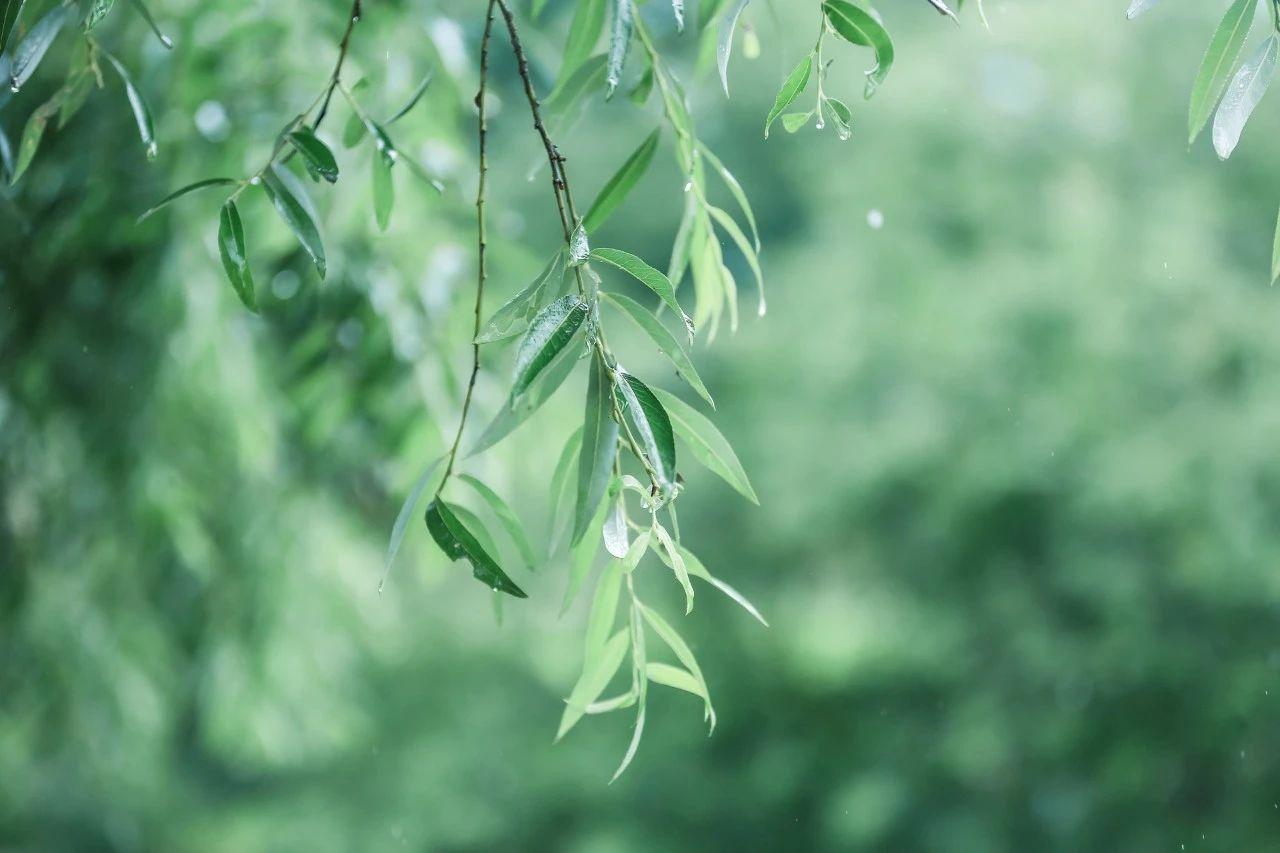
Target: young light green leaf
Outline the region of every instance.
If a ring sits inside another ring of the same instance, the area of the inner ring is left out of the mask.
[[[406,103],[389,118],[386,123],[388,125],[393,124],[413,110],[428,89],[433,79],[433,72],[428,72],[416,88]]]
[[[417,505],[445,456],[440,456],[429,463],[418,477],[401,507],[393,525],[384,562],[384,567],[378,590],[382,592],[396,555],[402,543],[409,522],[416,510]]]
[[[610,482],[617,445],[619,426],[612,416],[613,396],[611,375],[600,354],[593,355],[589,377],[582,434],[582,446],[579,461],[574,522],[571,543],[577,544],[586,532],[592,516]]]
[[[615,623],[617,607],[623,574],[620,563],[611,560],[601,572],[587,620],[584,643],[584,669],[588,669],[600,658]]]
[[[725,96],[729,97],[728,72],[728,65],[732,48],[734,34],[738,20],[742,12],[751,0],[733,0],[732,4],[724,14],[720,21],[716,52],[717,65]]]
[[[653,534],[651,528],[646,528],[640,532],[630,544],[622,562],[623,570],[628,573],[634,570],[649,548]],[[647,491],[643,492],[647,495]]]
[[[365,125],[375,144],[375,148],[386,166],[391,167],[399,157],[399,152],[386,131],[381,125],[371,119],[365,118]]]
[[[636,256],[618,249],[603,248],[595,250],[590,254],[592,258],[618,268],[649,288],[672,310],[681,318],[691,339],[694,332],[693,322],[680,306],[675,296],[674,287],[665,275]]]
[[[579,71],[590,56],[603,31],[605,18],[606,0],[578,0],[564,48],[560,73],[548,99],[551,100],[560,95],[574,75]]]
[[[467,455],[472,456],[492,446],[507,436],[526,420],[552,396],[564,382],[578,363],[581,350],[570,342],[555,358],[520,398],[509,398],[472,448]]]
[[[287,134],[287,140],[302,156],[306,164],[308,171],[330,183],[336,182],[339,174],[338,164],[331,150],[316,136],[312,130],[305,125]]]
[[[652,682],[688,692],[700,698],[704,698],[702,686],[694,676],[684,669],[667,664],[651,662],[646,665],[646,676]]]
[[[850,108],[842,101],[836,98],[823,96],[822,104],[826,109],[835,125],[838,138],[845,142],[852,137],[851,121],[852,117]]]
[[[768,114],[764,131],[764,137],[768,138],[771,125],[798,97],[805,89],[810,78],[815,55],[809,53],[801,61],[790,73],[783,83]]]
[[[380,230],[386,231],[394,204],[394,185],[392,179],[391,166],[386,157],[382,156],[375,156],[371,158],[372,177],[371,182],[375,220]]]
[[[537,558],[523,526],[518,517],[507,503],[495,492],[480,480],[468,474],[460,474],[457,479],[468,484],[488,506],[505,530],[519,552],[527,567],[533,569],[537,563]]]
[[[32,161],[37,151],[49,121],[59,108],[64,92],[61,88],[47,101],[35,109],[28,118],[19,142],[16,162],[10,171],[10,184],[15,184],[22,176]]]
[[[550,304],[535,316],[517,352],[511,397],[513,401],[519,399],[539,375],[568,344],[585,320],[589,312],[587,304],[575,294],[569,294]]]
[[[709,722],[711,730],[715,728],[716,718],[704,677],[692,652],[688,645],[675,629],[658,612],[638,601],[637,606],[646,621],[654,630],[698,683],[701,689],[698,694],[704,699],[705,709],[705,717]]]
[[[273,164],[263,175],[263,187],[281,218],[298,239],[313,261],[322,280],[326,273],[326,257],[317,215],[306,190],[294,174],[280,164]]]
[[[603,525],[612,499],[620,488],[616,480],[609,484],[604,499],[593,509],[585,534],[570,550],[570,564],[569,579],[561,609],[561,616],[571,607],[586,577],[594,564],[599,545],[601,541]]]
[[[655,522],[652,528],[653,534],[664,553],[663,560],[672,570],[684,591],[686,599],[686,615],[692,611],[694,600],[694,591],[690,581],[689,574],[680,551],[667,530],[662,524]]]
[[[548,117],[560,118],[566,115],[590,93],[604,85],[606,74],[606,57],[602,54],[597,54],[584,62],[553,96],[547,98],[543,106]]]
[[[13,49],[9,69],[9,86],[12,92],[17,92],[33,74],[61,29],[71,16],[72,5],[60,3],[39,19]]]
[[[472,563],[475,578],[496,591],[500,591],[519,598],[527,598],[526,594],[511,580],[479,543],[474,534],[466,528],[450,506],[437,499],[429,504],[425,517],[426,525],[433,538],[444,553],[453,560],[466,559]]]
[[[571,491],[568,486],[571,479],[576,479],[576,466],[580,455],[582,443],[582,427],[578,426],[569,436],[558,458],[552,477],[549,498],[550,511],[549,522],[549,537],[548,560],[554,555],[559,543],[559,534],[562,526],[561,519],[568,516],[572,511],[569,495]]]
[[[528,320],[540,306],[540,301],[548,285],[558,282],[564,271],[565,250],[561,248],[533,281],[494,312],[474,342],[478,344],[492,343],[512,337],[524,331]]]
[[[660,129],[655,129],[628,158],[615,174],[611,177],[598,194],[583,220],[582,225],[587,232],[595,232],[625,198],[643,175],[651,163],[659,139]]]
[[[698,374],[689,356],[681,346],[679,342],[658,319],[653,313],[639,303],[624,295],[600,291],[607,299],[621,309],[624,314],[649,336],[676,369],[678,375],[705,400],[714,408],[714,402]]]
[[[1237,71],[1226,91],[1216,113],[1212,129],[1212,140],[1216,152],[1221,159],[1229,158],[1237,144],[1247,121],[1267,90],[1275,75],[1279,42],[1275,34],[1267,37]]]
[[[648,67],[632,89],[628,96],[632,103],[638,106],[643,106],[647,101],[652,90],[654,81],[654,75],[652,67]]]
[[[613,0],[613,18],[607,62],[606,89],[606,97],[611,97],[620,82],[624,65],[634,28],[632,0]]]
[[[586,707],[586,714],[593,715],[608,713],[633,706],[638,699],[638,692],[633,689],[608,699],[597,700]]]
[[[215,177],[197,181],[182,187],[168,195],[155,205],[147,210],[137,218],[136,222],[140,223],[181,197],[189,193],[212,186],[224,186],[238,183],[235,179],[223,177]]]
[[[721,161],[706,145],[699,141],[698,149],[704,159],[711,164],[713,168],[735,199],[743,213],[747,221],[752,234],[755,251],[759,253],[761,246],[756,220],[745,192],[735,177],[724,165]]]
[[[864,98],[870,99],[888,75],[894,60],[894,49],[891,38],[880,22],[867,11],[844,0],[823,0],[823,10],[833,30],[844,39],[856,45],[869,45],[873,49],[877,64],[866,73],[867,80],[864,92]]]
[[[620,399],[620,408],[629,420],[659,487],[666,497],[674,489],[676,470],[674,435],[668,414],[650,389],[637,378],[625,373],[620,366],[616,371],[615,391]]]
[[[811,110],[803,113],[790,113],[783,116],[782,119],[783,126],[787,133],[794,134],[805,126],[814,115],[814,111]]]
[[[758,293],[759,315],[764,316],[766,308],[763,274],[755,250],[733,218],[723,210],[713,205],[707,205],[707,211],[721,228],[728,233],[744,257],[755,278]]]
[[[587,707],[595,701],[620,669],[630,643],[629,631],[623,629],[614,634],[605,645],[599,655],[583,672],[568,697],[555,740],[559,741],[571,730],[586,712]]]
[[[620,764],[611,778],[609,784],[617,780],[629,766],[636,754],[641,741],[644,728],[646,712],[644,692],[638,697],[638,710],[631,740]]]
[[[674,237],[667,275],[674,289],[679,286],[689,265],[691,239],[700,211],[700,206],[693,193],[687,193],[681,219]]]
[[[233,288],[245,307],[254,313],[258,312],[254,283],[248,266],[242,222],[234,201],[228,200],[222,207],[219,218],[218,246],[221,260],[227,276]]]
[[[755,606],[733,587],[711,574],[705,567],[698,558],[685,548],[681,546],[680,551],[689,575],[700,579],[712,585],[740,606],[754,618],[767,628],[770,626]]]
[[[687,444],[691,452],[700,463],[723,479],[738,492],[757,505],[759,501],[739,460],[726,439],[707,418],[677,397],[660,389],[655,389],[655,393],[667,412],[675,431]]]
[[[367,128],[359,115],[353,113],[348,118],[344,126],[342,136],[342,145],[349,149],[354,147],[360,143],[368,132]]]
[[[1230,79],[1253,23],[1257,0],[1235,0],[1222,18],[1204,57],[1193,86],[1188,113],[1188,144],[1193,143],[1207,122]]]
[[[113,56],[104,51],[103,54],[108,60],[122,80],[131,109],[148,159],[154,159],[157,154],[157,143],[155,138],[154,123],[149,109],[141,93],[136,87],[124,66]]]
[[[1160,0],[1131,0],[1126,13],[1126,18],[1131,21],[1138,16],[1156,5]]]

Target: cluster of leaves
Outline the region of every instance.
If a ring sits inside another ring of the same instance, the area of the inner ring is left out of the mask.
[[[1280,0],[1233,0],[1217,26],[1193,83],[1188,112],[1188,145],[1193,144],[1212,118],[1212,143],[1216,153],[1223,160],[1228,159],[1237,146],[1246,124],[1268,89],[1275,75],[1280,46]],[[1262,39],[1248,55],[1244,52],[1260,6],[1265,4],[1271,25]],[[1280,279],[1280,217],[1278,215],[1273,249],[1271,277],[1273,282]],[[1157,4],[1158,0],[1131,0],[1127,13],[1128,19],[1133,19]]]

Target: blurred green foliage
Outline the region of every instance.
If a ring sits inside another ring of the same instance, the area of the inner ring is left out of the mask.
[[[129,62],[156,115],[160,159],[146,163],[119,86],[97,93],[0,202],[0,840],[4,849],[241,850],[515,849],[1258,850],[1273,848],[1280,816],[1276,557],[1280,554],[1280,352],[1265,261],[1276,204],[1270,149],[1280,124],[1265,102],[1228,167],[1181,145],[1187,85],[1219,10],[1172,2],[1126,27],[1118,0],[988,3],[989,35],[970,17],[958,31],[921,4],[883,4],[899,45],[894,73],[873,102],[855,104],[853,140],[758,131],[777,84],[812,37],[812,10],[788,3],[744,17],[765,46],[758,61],[735,60],[733,101],[708,78],[692,89],[699,126],[753,196],[765,242],[771,313],[696,355],[721,417],[763,500],[759,510],[696,468],[681,513],[686,545],[764,610],[770,630],[708,593],[682,625],[710,681],[721,724],[707,740],[696,698],[668,692],[653,703],[640,758],[614,786],[604,785],[628,738],[628,719],[588,719],[560,745],[550,741],[578,662],[583,604],[557,620],[565,566],[517,578],[532,600],[507,604],[501,629],[468,571],[445,563],[416,521],[386,593],[376,594],[381,552],[401,498],[454,422],[469,333],[474,4],[369,2],[352,58],[389,114],[431,66],[444,72],[398,133],[448,184],[441,197],[402,174],[390,230],[374,227],[364,150],[339,162],[355,178],[321,194],[332,272],[323,284],[262,199],[242,206],[261,292],[262,316],[247,315],[222,277],[215,246],[217,199],[193,197],[139,226],[134,216],[181,182],[258,168],[278,127],[323,84],[347,4],[171,2],[155,9],[177,46],[166,53],[121,9],[99,25],[98,37]],[[494,130],[495,305],[526,282],[557,243],[544,182],[524,179],[539,156],[504,57]],[[500,447],[468,463],[543,531],[551,466],[578,413],[565,393]],[[663,257],[681,200],[665,148],[653,172],[602,232],[643,256]],[[581,184],[597,187],[657,120],[612,102],[563,138]],[[554,0],[529,39],[544,89],[553,74],[567,10]],[[0,114],[10,135],[56,81],[40,73]],[[487,412],[501,403],[509,359],[489,357],[478,393]],[[654,565],[639,583],[677,613],[679,590]],[[863,82],[847,61],[844,97],[852,104]]]

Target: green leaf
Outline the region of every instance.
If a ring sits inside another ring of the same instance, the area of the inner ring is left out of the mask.
[[[614,625],[623,574],[620,563],[611,560],[603,569],[599,578],[586,624],[584,644],[584,668],[590,668],[601,656]]]
[[[507,436],[526,420],[554,394],[577,365],[582,350],[571,345],[565,347],[526,392],[520,398],[510,397],[469,452],[469,457],[492,446]]]
[[[733,218],[723,210],[713,205],[707,205],[707,211],[722,229],[728,233],[744,257],[755,278],[757,285],[759,307],[758,312],[760,316],[764,316],[766,309],[763,274],[755,250]]]
[[[732,48],[734,34],[738,20],[743,10],[751,0],[735,0],[720,20],[719,34],[717,42],[716,57],[719,74],[726,97],[729,97],[728,72],[728,65]]]
[[[154,159],[157,154],[157,146],[154,129],[154,123],[149,109],[141,93],[134,84],[125,67],[113,56],[104,51],[103,53],[120,77],[125,87],[126,94],[148,159]]]
[[[364,138],[368,131],[366,125],[359,115],[353,113],[348,119],[344,126],[342,137],[342,145],[349,149],[354,147],[360,143]]]
[[[595,250],[591,253],[592,258],[613,266],[625,272],[652,290],[664,303],[681,317],[691,339],[694,332],[693,322],[683,310],[676,299],[673,285],[665,275],[636,256],[618,249],[603,248]]]
[[[755,251],[759,253],[761,245],[756,220],[747,196],[740,184],[735,177],[706,145],[699,141],[698,148],[701,154],[710,164],[734,197],[746,219],[752,234]]]
[[[546,100],[543,106],[548,117],[560,117],[568,113],[590,93],[604,84],[606,73],[606,58],[602,53],[590,58],[580,66],[576,72]]]
[[[238,183],[235,179],[222,177],[215,177],[197,181],[182,187],[176,190],[139,216],[136,222],[140,223],[184,195],[207,187],[232,185]]]
[[[582,447],[579,459],[578,476],[574,521],[571,543],[577,544],[586,532],[592,516],[611,480],[618,439],[619,425],[612,419],[612,377],[600,354],[594,353],[589,377],[582,434]]]
[[[1276,35],[1271,35],[1262,42],[1257,49],[1241,66],[1228,86],[1215,116],[1212,131],[1212,140],[1216,152],[1221,159],[1228,159],[1236,146],[1250,116],[1266,92],[1275,75],[1279,42]]]
[[[653,313],[639,303],[624,295],[601,291],[606,298],[622,310],[622,312],[650,337],[675,368],[680,377],[714,408],[714,402],[698,374],[689,356],[681,346],[679,342],[658,319]]]
[[[676,471],[674,437],[671,422],[667,413],[653,392],[640,380],[626,373],[619,367],[616,372],[615,390],[620,399],[620,406],[625,416],[629,418],[639,443],[664,495],[668,497],[674,488]]]
[[[548,559],[555,554],[558,544],[561,518],[573,511],[570,503],[568,482],[575,477],[576,467],[582,443],[582,427],[578,426],[569,436],[558,458],[552,477],[549,498],[550,510]]]
[[[3,54],[8,44],[8,40],[25,5],[26,0],[0,0],[0,54]]]
[[[49,121],[58,110],[65,90],[58,90],[50,99],[36,108],[28,118],[19,143],[16,163],[13,167],[9,183],[14,184],[20,179],[32,161],[37,151]]]
[[[628,96],[632,103],[638,106],[644,105],[647,101],[652,91],[654,80],[654,75],[652,67],[649,66],[632,89]]]
[[[530,570],[537,565],[537,558],[523,526],[518,517],[511,508],[499,495],[478,479],[470,475],[462,474],[457,478],[472,487],[488,506],[505,530]]]
[[[826,108],[835,126],[838,137],[844,142],[853,136],[851,126],[852,116],[850,108],[842,101],[836,98],[823,96],[822,105]]]
[[[691,238],[698,215],[700,206],[692,193],[687,193],[681,219],[674,237],[667,275],[674,288],[679,285],[689,264]]]
[[[493,589],[520,598],[528,597],[505,573],[479,543],[474,534],[465,527],[449,505],[437,499],[429,504],[425,517],[426,524],[433,538],[444,553],[453,560],[466,559],[472,563],[474,577]]]
[[[714,730],[716,719],[706,683],[695,657],[688,645],[674,628],[658,612],[637,600],[636,604],[645,620],[654,630],[698,683],[700,690],[697,694],[704,699],[705,717],[709,722],[710,728]]]
[[[731,599],[765,627],[769,627],[767,622],[755,606],[733,587],[711,574],[705,567],[698,558],[684,547],[680,547],[680,552],[689,575],[700,579],[710,584]]]
[[[583,228],[588,232],[595,232],[626,197],[648,168],[653,158],[658,142],[660,130],[656,128],[628,158],[615,174],[607,182],[595,199],[582,222]]]
[[[729,443],[710,420],[674,395],[657,388],[654,392],[665,408],[676,433],[685,441],[694,457],[704,466],[719,476],[747,499],[758,505],[759,500],[741,464]]]
[[[1273,284],[1280,279],[1280,216],[1278,216],[1273,246],[1273,250],[1271,280]]]
[[[571,607],[585,579],[593,565],[601,542],[603,525],[610,507],[610,502],[620,489],[619,481],[615,480],[609,484],[603,499],[592,510],[584,535],[571,547],[569,579],[561,609],[562,616]]]
[[[114,0],[92,0],[86,15],[84,26],[86,32],[92,30],[111,10],[114,4]]]
[[[220,211],[218,241],[220,257],[227,276],[233,288],[242,302],[251,312],[258,313],[254,284],[248,265],[242,223],[235,202],[227,200]]]
[[[383,574],[379,584],[379,592],[383,589],[396,555],[401,546],[409,521],[413,516],[420,499],[427,488],[434,474],[444,460],[443,454],[429,463],[418,477],[401,507],[393,525],[384,562]]]
[[[457,504],[450,504],[450,508],[460,520],[465,528],[472,532],[481,547],[488,553],[492,555],[499,555],[498,545],[480,517],[465,506]],[[501,615],[497,614],[500,621]]]
[[[553,302],[535,316],[517,352],[511,399],[516,401],[560,352],[569,344],[589,313],[587,303],[575,294],[569,294]]]
[[[590,255],[590,248],[587,231],[580,221],[571,234],[568,245],[568,263],[570,267],[577,267],[585,263]]]
[[[771,125],[798,97],[805,89],[810,78],[814,59],[814,55],[810,52],[801,61],[790,73],[783,83],[767,116],[764,135],[767,140]]]
[[[805,126],[815,113],[811,110],[803,113],[790,113],[783,116],[782,120],[785,132],[794,134]]]
[[[151,13],[149,9],[142,0],[131,0],[132,5],[138,13],[144,20],[162,46],[166,49],[173,49],[173,40],[162,32]]]
[[[336,182],[339,174],[339,169],[332,151],[314,133],[310,128],[304,126],[287,134],[287,139],[303,158],[307,166],[308,171],[330,183]]]
[[[1257,0],[1235,0],[1222,18],[1203,59],[1192,89],[1188,115],[1188,144],[1193,143],[1207,122],[1231,77],[1253,23]]]
[[[880,22],[867,11],[844,0],[823,0],[823,10],[833,30],[844,39],[856,45],[869,45],[873,49],[877,64],[866,73],[867,78],[864,94],[865,98],[870,99],[888,75],[894,60],[894,49],[891,38]]]
[[[704,698],[702,686],[694,676],[686,670],[667,664],[652,662],[646,665],[646,676],[652,682],[688,692],[700,698]]]
[[[495,311],[473,342],[480,344],[487,344],[507,339],[525,331],[528,321],[536,312],[540,306],[541,299],[548,285],[559,280],[563,276],[565,251],[562,247],[553,257],[534,280]]]
[[[391,167],[399,157],[399,152],[386,131],[381,125],[371,119],[365,118],[365,125],[375,144],[375,148],[386,166]]]
[[[318,223],[318,217],[304,187],[294,174],[279,164],[273,164],[263,175],[263,186],[281,218],[295,235],[312,259],[322,280],[326,273],[326,262],[324,246]]]
[[[557,741],[563,738],[585,714],[587,706],[597,699],[617,673],[625,657],[629,644],[629,632],[624,629],[614,634],[605,645],[596,659],[586,666],[566,701],[566,706],[556,736]]]
[[[13,92],[17,92],[33,74],[51,45],[70,16],[72,7],[68,5],[58,4],[36,22],[12,51],[9,69],[10,78],[9,85]]]
[[[638,750],[645,724],[647,697],[647,680],[644,676],[646,664],[645,636],[641,620],[636,617],[637,610],[633,604],[631,622],[631,635],[633,674],[633,687],[638,693],[636,698],[637,714],[632,737],[622,760],[610,780],[611,785],[628,767]]]
[[[407,101],[385,124],[391,125],[412,111],[428,89],[433,79],[433,72],[428,72]]]
[[[96,76],[89,61],[89,40],[83,39],[78,42],[74,51],[71,69],[64,85],[65,96],[62,101],[58,114],[58,129],[63,128],[83,106],[96,83]]]
[[[603,31],[605,18],[606,0],[578,0],[564,48],[560,73],[548,99],[553,100],[564,90],[569,82],[589,58]]]
[[[391,167],[385,156],[373,156],[372,161],[372,190],[375,219],[379,229],[383,231],[387,229],[394,204],[394,185],[392,180]]]
[[[610,97],[621,81],[621,77],[634,28],[632,0],[613,0],[613,18],[607,62],[606,89],[606,97]]]
[[[685,594],[686,600],[686,615],[692,611],[695,594],[691,584],[688,571],[676,544],[664,526],[659,523],[655,522],[652,529],[658,544],[665,552],[664,561],[673,571]]]
[[[602,536],[606,551],[612,556],[620,560],[624,560],[630,548],[627,514],[623,495],[620,489],[619,494],[611,502],[602,531]]]

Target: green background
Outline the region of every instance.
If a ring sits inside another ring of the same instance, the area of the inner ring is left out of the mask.
[[[756,509],[702,469],[684,465],[683,542],[766,613],[768,630],[702,586],[693,615],[680,619],[680,591],[656,562],[644,564],[637,582],[695,646],[721,720],[708,739],[696,698],[654,687],[641,753],[620,781],[606,784],[630,737],[628,714],[586,719],[559,745],[551,737],[578,668],[585,601],[558,619],[566,561],[514,575],[532,598],[507,604],[502,627],[464,565],[447,565],[416,518],[385,593],[376,592],[387,535],[403,496],[456,424],[473,290],[471,114],[480,3],[366,2],[348,77],[369,76],[369,104],[388,114],[432,66],[437,82],[395,137],[446,181],[443,197],[397,169],[398,208],[385,235],[371,221],[368,146],[341,154],[337,188],[316,188],[332,260],[322,283],[262,197],[242,205],[263,315],[248,315],[224,281],[215,252],[218,195],[194,196],[139,226],[135,215],[181,182],[259,168],[279,127],[323,85],[347,3],[172,1],[154,9],[178,45],[165,53],[123,3],[98,33],[131,66],[157,117],[160,158],[146,163],[119,85],[111,79],[0,202],[0,848],[19,850],[1177,850],[1271,850],[1280,836],[1279,603],[1280,349],[1267,267],[1277,199],[1275,103],[1264,102],[1229,164],[1184,143],[1186,94],[1222,5],[1171,1],[1126,24],[1122,0],[989,2],[990,34],[967,8],[958,29],[918,2],[881,2],[899,61],[872,103],[860,100],[867,51],[833,46],[828,89],[854,106],[854,139],[840,143],[830,130],[760,136],[774,90],[817,33],[817,4],[787,1],[748,10],[763,55],[733,60],[728,102],[707,73],[689,87],[699,131],[744,183],[761,222],[770,311],[761,321],[745,285],[741,328],[694,355],[763,504]],[[503,41],[495,44],[492,309],[536,271],[557,241],[545,172],[526,180],[539,155]],[[581,376],[513,437],[465,466],[506,496],[545,548],[550,470],[580,411]],[[618,97],[560,133],[579,195],[588,197],[659,119]],[[652,172],[595,239],[664,263],[682,200],[667,133]],[[569,5],[552,0],[542,22],[525,29],[543,92],[556,68]],[[0,115],[15,140],[27,113],[59,83],[65,44]],[[477,425],[500,406],[511,364],[509,350],[486,354]],[[693,51],[654,1],[644,11],[688,80]],[[614,344],[655,385],[679,387],[638,341],[621,335]],[[337,105],[327,134],[335,142],[347,112]]]

